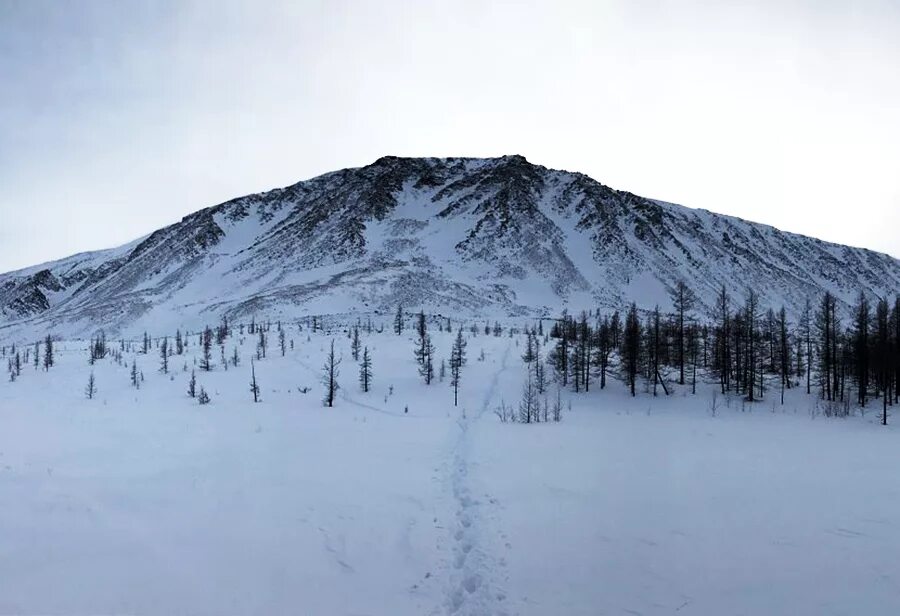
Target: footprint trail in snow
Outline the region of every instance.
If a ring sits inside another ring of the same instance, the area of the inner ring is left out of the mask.
[[[470,441],[469,432],[488,410],[495,395],[500,374],[506,369],[509,350],[507,346],[502,359],[500,368],[493,376],[481,405],[474,415],[461,417],[458,422],[459,434],[451,455],[450,478],[455,516],[451,529],[452,558],[448,596],[446,601],[448,613],[457,616],[468,615],[472,616],[505,615],[504,603],[506,596],[496,585],[496,574],[505,562],[495,558],[482,541],[482,508],[496,503],[493,499],[479,500],[472,496],[469,480]]]

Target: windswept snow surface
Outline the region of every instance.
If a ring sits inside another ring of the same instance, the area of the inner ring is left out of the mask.
[[[47,373],[27,365],[17,382],[0,382],[0,614],[256,614],[517,615],[676,614],[818,615],[900,613],[900,580],[895,566],[900,549],[900,434],[878,424],[874,412],[841,420],[811,416],[812,398],[791,391],[783,407],[770,399],[752,406],[721,398],[717,416],[710,414],[711,385],[695,396],[679,386],[669,398],[628,397],[620,382],[583,394],[563,393],[563,404],[571,403],[560,424],[504,424],[492,413],[501,400],[516,404],[524,376],[520,337],[469,336],[459,407],[454,408],[448,380],[425,386],[417,375],[411,335],[363,334],[374,361],[374,390],[364,395],[356,384],[357,370],[344,331],[314,333],[290,325],[287,338],[296,346],[281,357],[273,327],[267,358],[255,363],[263,402],[252,404],[248,374],[256,338],[235,336],[226,343],[226,355],[237,345],[242,365],[223,370],[214,351],[215,370],[196,374],[213,401],[202,407],[184,393],[198,346],[192,335],[187,355],[170,358],[170,376],[160,374],[156,348],[147,355],[126,352],[121,366],[106,358],[93,366],[99,394],[91,401],[82,394],[91,368],[82,341],[59,343],[56,366]],[[334,408],[323,408],[318,375],[331,336],[342,357],[339,395]],[[434,332],[438,360],[448,358],[453,334]],[[138,391],[128,384],[132,358],[145,376]]]

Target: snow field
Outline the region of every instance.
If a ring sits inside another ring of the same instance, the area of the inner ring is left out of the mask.
[[[448,379],[425,387],[416,371],[411,332],[361,335],[373,356],[374,391],[362,394],[345,332],[333,332],[342,359],[336,407],[323,408],[319,375],[330,335],[287,327],[296,347],[282,359],[273,326],[266,358],[255,363],[263,401],[253,405],[248,383],[255,337],[244,335],[240,366],[223,371],[214,346],[215,371],[195,373],[213,401],[202,407],[184,393],[198,346],[193,335],[186,356],[170,358],[170,375],[159,374],[157,349],[135,358],[145,377],[138,391],[129,385],[130,352],[120,366],[106,358],[93,366],[99,392],[92,401],[83,396],[89,372],[85,342],[60,342],[56,366],[46,373],[27,365],[16,383],[0,382],[0,613],[265,614],[893,614],[900,610],[900,583],[894,570],[900,547],[900,484],[896,481],[900,452],[895,428],[878,426],[873,413],[846,419],[811,418],[806,394],[791,391],[785,407],[767,401],[749,407],[733,399],[711,416],[709,386],[693,397],[677,386],[672,397],[630,396],[616,379],[603,391],[562,395],[573,407],[560,424],[501,424],[492,412],[501,401],[517,404],[524,375],[520,339],[479,335],[469,339],[458,409]],[[449,359],[452,336],[431,328],[438,359]],[[237,334],[225,344],[229,357]]]

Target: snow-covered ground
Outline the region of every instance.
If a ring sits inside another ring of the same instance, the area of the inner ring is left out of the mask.
[[[454,408],[449,378],[426,387],[416,372],[411,332],[362,335],[374,358],[373,392],[361,393],[346,333],[332,332],[342,357],[339,393],[335,408],[323,407],[319,372],[330,336],[288,328],[295,345],[282,359],[273,327],[267,357],[256,364],[263,401],[253,405],[249,388],[253,336],[238,345],[242,365],[196,375],[213,400],[203,407],[185,393],[197,346],[193,336],[186,356],[170,358],[170,376],[158,373],[158,352],[135,356],[144,378],[138,391],[129,384],[130,352],[121,366],[106,358],[93,367],[99,392],[93,401],[83,395],[89,372],[85,342],[58,343],[57,364],[48,373],[26,365],[16,383],[0,382],[0,614],[575,614],[810,614],[900,614],[900,481],[900,434],[878,424],[874,412],[846,419],[812,418],[807,395],[792,391],[785,407],[768,401],[747,407],[735,399],[710,414],[710,386],[696,396],[678,387],[668,399],[643,393],[631,400],[620,382],[584,394],[565,393],[563,422],[534,425],[502,424],[493,412],[502,399],[516,405],[524,375],[519,337],[469,336],[459,407]],[[434,331],[438,359],[449,359],[452,336]]]

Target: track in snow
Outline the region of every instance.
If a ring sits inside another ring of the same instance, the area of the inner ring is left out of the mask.
[[[448,594],[446,601],[448,612],[453,615],[504,615],[503,603],[506,598],[506,593],[496,587],[493,577],[504,561],[498,561],[487,549],[481,540],[481,509],[486,503],[473,497],[469,484],[469,430],[488,410],[495,394],[500,374],[507,369],[507,360],[510,349],[508,345],[501,360],[501,367],[493,376],[480,406],[474,416],[462,415],[458,421],[459,434],[451,455],[450,478],[456,520],[452,529],[451,542],[453,553]],[[493,499],[488,499],[488,504],[493,503]]]

